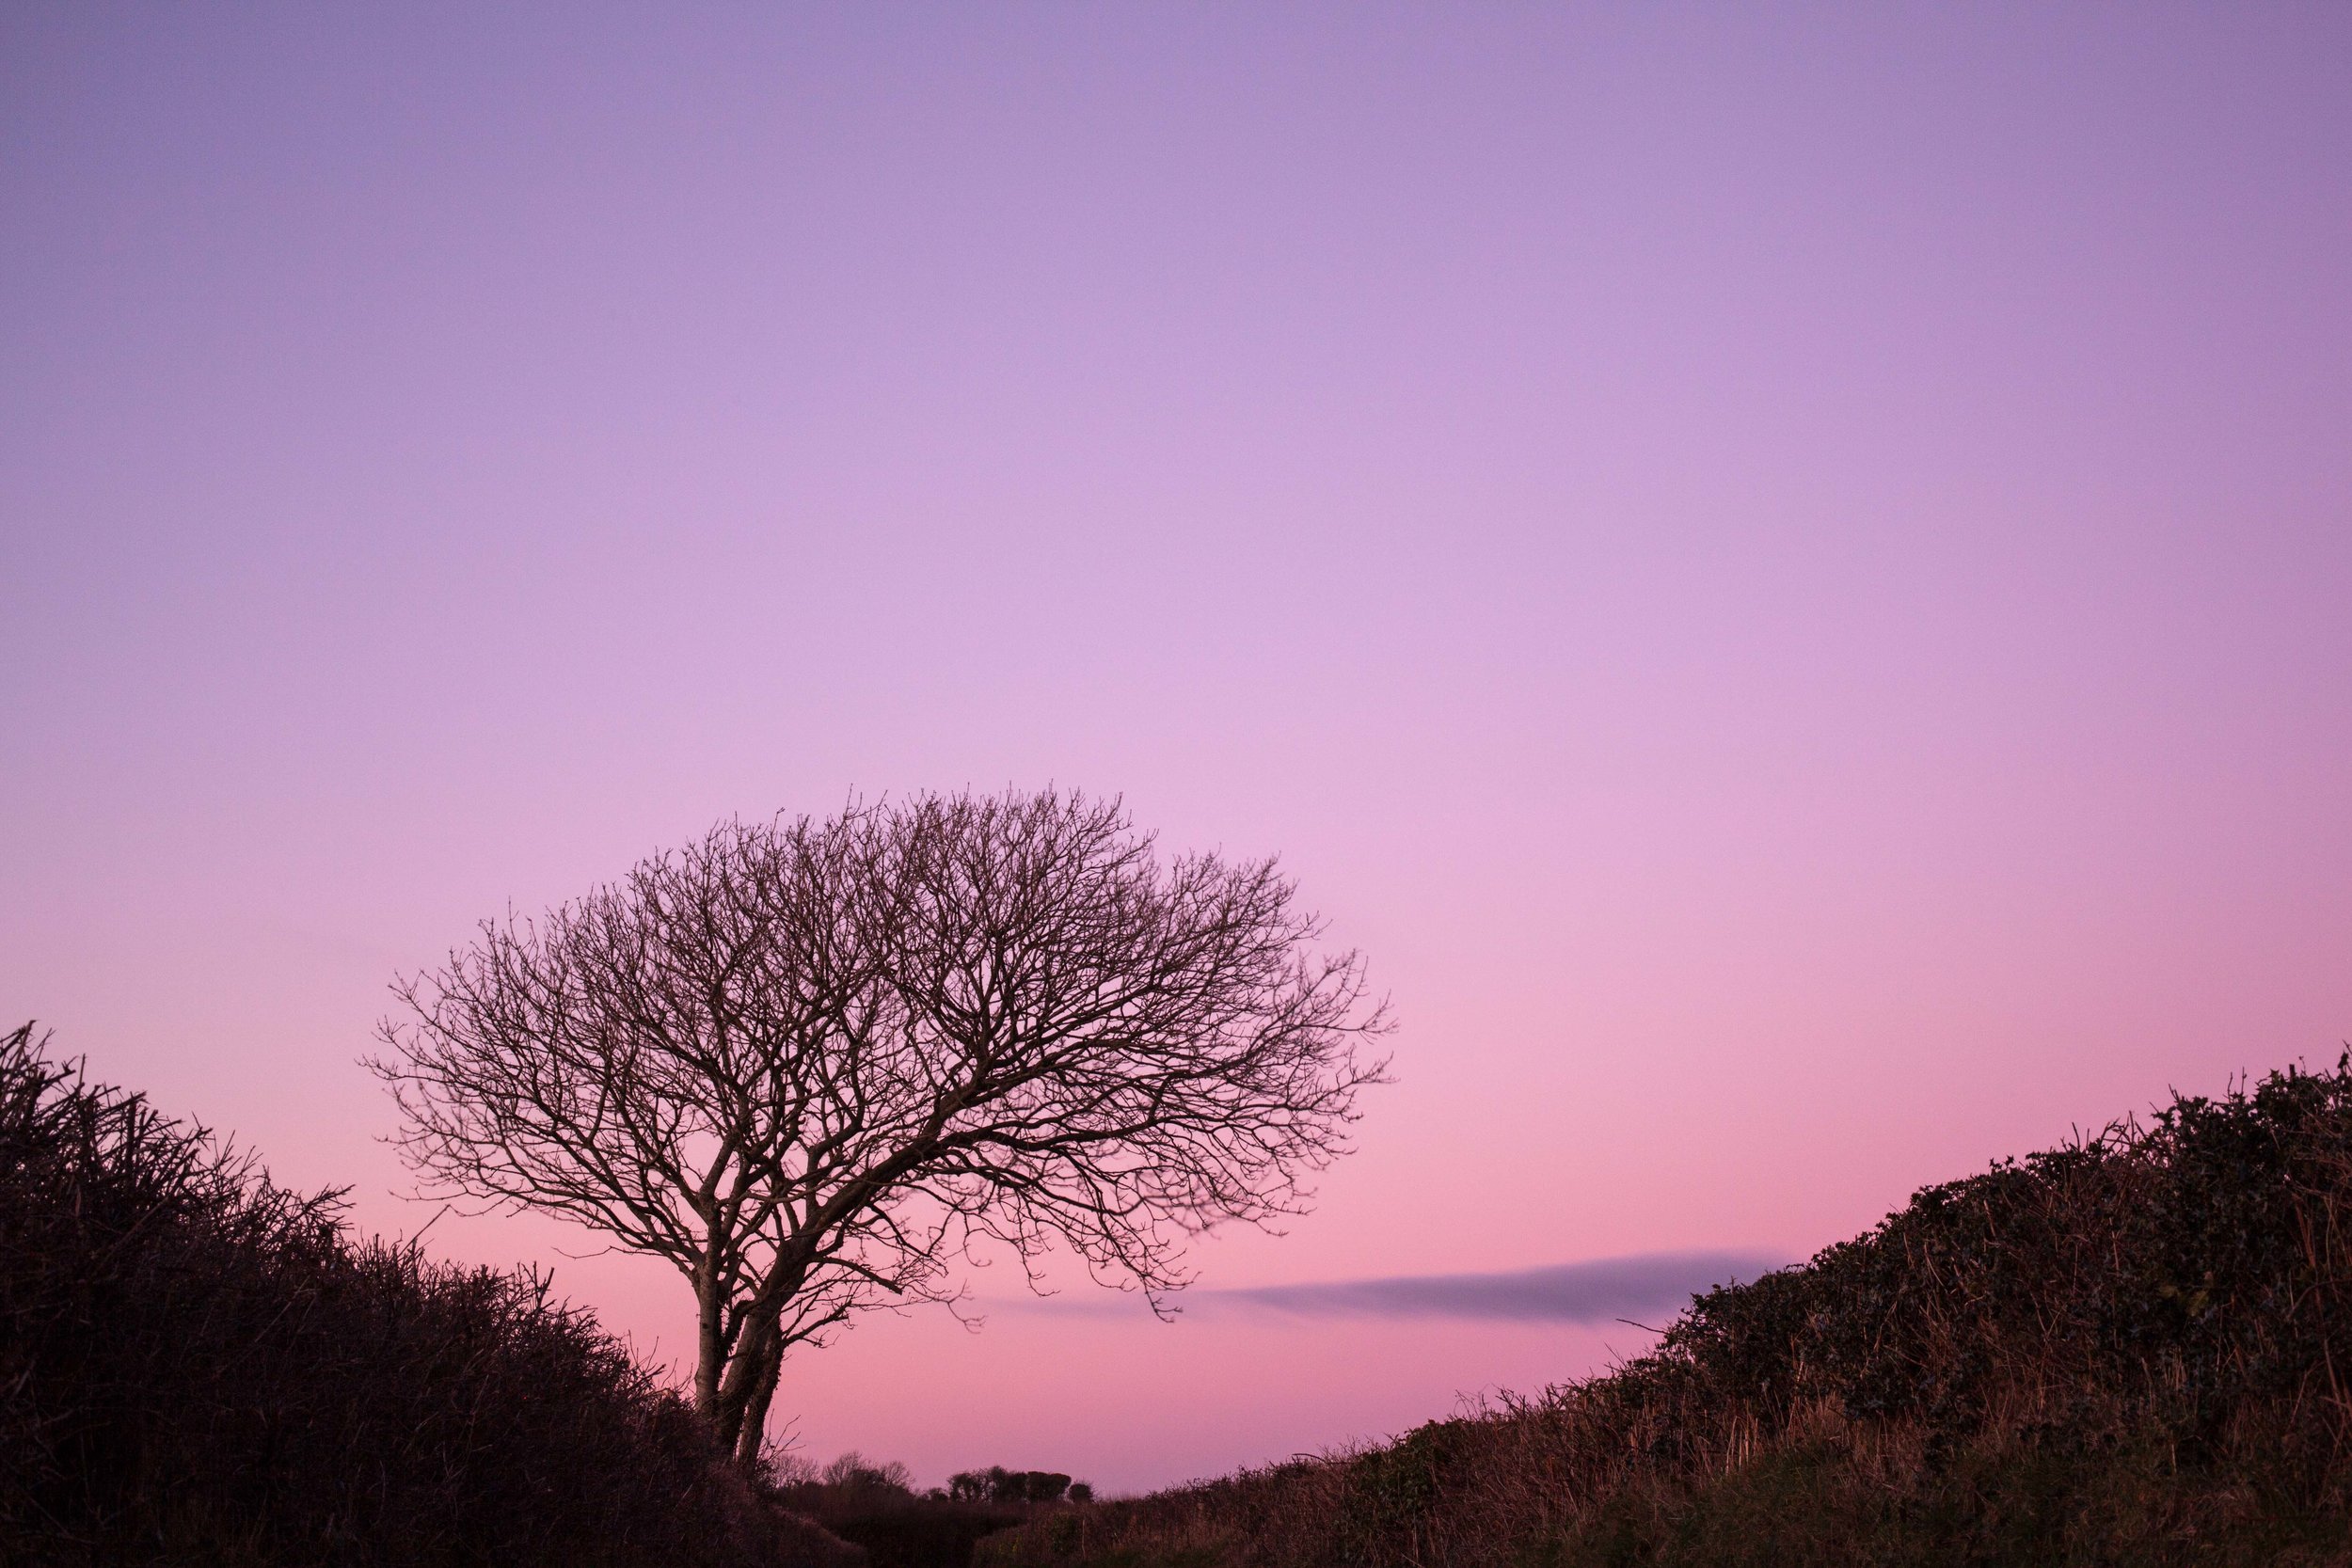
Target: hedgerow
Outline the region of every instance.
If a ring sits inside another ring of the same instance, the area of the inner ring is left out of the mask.
[[[2154,1115],[1920,1194],[1873,1230],[1797,1266],[1698,1297],[1652,1352],[1606,1374],[1418,1430],[1394,1444],[1255,1471],[1086,1512],[1077,1527],[1035,1525],[983,1544],[993,1565],[1178,1564],[1295,1568],[1527,1564],[2330,1562],[2352,1555],[2352,1059],[2328,1071],[2285,1070],[2220,1099],[2181,1098]]]
[[[353,1238],[338,1191],[294,1194],[226,1142],[54,1059],[28,1025],[0,1038],[0,1558],[11,1563],[660,1564],[684,1568],[820,1560],[839,1545],[773,1509],[717,1451],[691,1410],[583,1311],[552,1297],[546,1275],[435,1263],[415,1244]]]

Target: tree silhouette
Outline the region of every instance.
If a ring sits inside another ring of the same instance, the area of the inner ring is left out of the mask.
[[[1270,860],[1232,863],[1209,853],[1163,860],[1117,802],[1052,793],[936,796],[764,825],[729,824],[536,921],[488,922],[439,969],[394,982],[402,1011],[379,1030],[387,1053],[370,1062],[399,1101],[402,1150],[429,1192],[562,1214],[679,1268],[698,1303],[695,1403],[742,1462],[755,1460],[785,1354],[872,1306],[953,1298],[952,1259],[990,1240],[1009,1246],[1029,1270],[1058,1242],[1100,1281],[1140,1286],[1156,1309],[1184,1282],[1183,1243],[1210,1226],[1295,1213],[1308,1196],[1300,1180],[1342,1151],[1359,1089],[1383,1072],[1359,1047],[1388,1027],[1354,953],[1320,953],[1320,927]]]

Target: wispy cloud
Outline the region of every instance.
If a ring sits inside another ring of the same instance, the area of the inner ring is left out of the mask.
[[[1407,1276],[1203,1292],[1220,1302],[1307,1316],[1438,1317],[1574,1323],[1609,1322],[1635,1314],[1681,1309],[1692,1295],[1717,1285],[1752,1278],[1777,1266],[1781,1260],[1752,1253],[1681,1252],[1640,1255],[1506,1272]]]
[[[1627,1320],[1661,1322],[1687,1306],[1691,1297],[1714,1286],[1751,1279],[1782,1265],[1787,1259],[1756,1252],[1692,1251],[1645,1254],[1504,1272],[1418,1275],[1238,1289],[1194,1289],[1171,1299],[1185,1311],[1240,1309],[1309,1317],[1356,1316],[1594,1323]],[[1034,1303],[1045,1310],[1097,1312],[1110,1304],[1082,1298]],[[1019,1307],[1014,1301],[992,1305]]]

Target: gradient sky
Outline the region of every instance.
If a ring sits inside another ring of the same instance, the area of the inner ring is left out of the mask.
[[[833,810],[852,791],[1058,784],[1117,793],[1171,845],[1279,854],[1396,1004],[1396,1069],[1311,1219],[1205,1246],[1202,1308],[1164,1326],[1135,1302],[1024,1306],[999,1268],[981,1333],[935,1314],[876,1321],[788,1368],[780,1403],[813,1453],[1056,1468],[1134,1488],[1399,1429],[1479,1392],[1582,1374],[1647,1336],[1571,1316],[1275,1309],[1253,1289],[1526,1271],[1653,1254],[1794,1258],[1866,1226],[1916,1187],[2250,1069],[2334,1059],[2352,1024],[2352,9],[2332,6],[377,8],[14,6],[0,12],[0,1018],[38,1017],[99,1072],[249,1140],[294,1183],[352,1182],[362,1225],[414,1231],[381,1089],[358,1067],[394,973],[430,963],[485,915],[564,899],[729,815]],[[655,1355],[685,1344],[684,1288],[538,1223],[448,1217],[430,1234],[449,1257],[538,1260]]]

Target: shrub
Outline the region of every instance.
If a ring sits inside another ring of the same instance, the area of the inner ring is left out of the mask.
[[[546,1276],[433,1263],[413,1244],[355,1240],[346,1231],[340,1192],[299,1195],[275,1185],[252,1157],[51,1057],[29,1025],[0,1038],[0,1543],[9,1562],[588,1563],[740,1564],[820,1560],[840,1547],[769,1508],[719,1456],[695,1416],[582,1311],[555,1300]]]
[[[852,1449],[820,1470],[808,1465],[779,1494],[787,1505],[869,1553],[871,1568],[964,1568],[977,1541],[1030,1516],[1028,1503],[998,1493],[992,1477],[1020,1479],[1024,1473],[1001,1470],[963,1472],[951,1479],[950,1488],[915,1495],[904,1465],[873,1465]]]
[[[1803,1265],[1698,1297],[1653,1352],[1606,1375],[1418,1430],[1392,1445],[1256,1471],[1087,1511],[1074,1532],[1034,1523],[986,1544],[990,1564],[1443,1565],[1828,1562],[2346,1562],[2352,1494],[2352,1058],[2327,1073],[2286,1070],[2217,1101],[2184,1097],[2153,1117],[1922,1193],[1876,1228]]]

